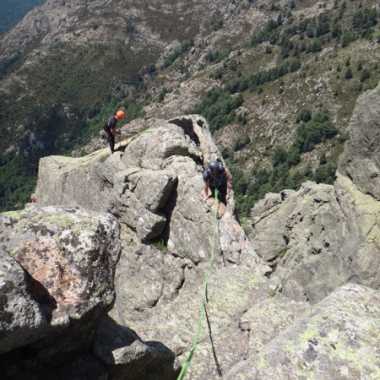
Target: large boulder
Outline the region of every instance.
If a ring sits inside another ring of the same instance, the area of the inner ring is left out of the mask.
[[[138,380],[142,379],[149,380],[159,379],[172,380],[176,379],[176,373],[173,371],[174,353],[162,344],[158,342],[144,342],[139,338],[135,332],[124,326],[119,325],[109,317],[102,319],[97,331],[94,347],[94,353],[104,364],[109,370],[110,377],[115,380]]]
[[[353,284],[348,284],[335,291],[312,309],[312,311],[296,321],[293,325],[281,333],[269,343],[257,354],[236,366],[227,376],[227,380],[292,379],[322,379],[326,380],[347,379],[376,379],[380,377],[379,357],[377,349],[380,345],[380,336],[378,332],[380,328],[380,294],[375,290]]]
[[[109,157],[107,150],[105,149],[81,158],[75,158],[59,156],[50,156],[40,160],[36,197],[40,205],[68,205],[73,207],[80,206],[88,210],[103,211],[109,208],[112,194],[110,189],[109,176],[114,172],[114,168],[118,161],[116,156]],[[97,170],[102,163],[99,175]],[[91,188],[91,196],[88,195]]]
[[[0,354],[7,352],[23,344],[27,344],[39,338],[42,331],[48,324],[48,319],[38,302],[37,303],[28,291],[31,280],[19,264],[4,251],[2,251],[0,261]]]
[[[380,262],[379,237],[380,225],[378,218],[380,203],[372,197],[361,192],[349,178],[339,174],[335,186],[306,182],[298,192],[288,191],[278,194],[270,194],[256,205],[251,214],[252,226],[251,236],[257,253],[274,269],[273,277],[280,281],[282,293],[298,301],[309,301],[313,303],[320,301],[335,289],[350,280],[375,288],[380,288]]]
[[[359,248],[360,232],[354,220],[354,213],[349,214],[348,199],[343,200],[333,186],[306,182],[298,192],[284,192],[280,194],[271,194],[257,204],[252,211],[252,230],[251,237],[254,243],[257,253],[271,265],[276,276],[280,278],[283,294],[300,301],[318,302],[357,273],[354,260]]]
[[[120,222],[137,232],[139,240],[145,243],[157,240],[165,240],[172,251],[184,258],[189,258],[195,263],[209,260],[209,253],[216,244],[220,253],[224,253],[226,258],[234,263],[239,262],[241,254],[248,246],[245,234],[234,217],[234,202],[232,193],[229,198],[229,208],[221,223],[222,230],[229,232],[220,234],[223,238],[215,242],[213,237],[217,228],[215,213],[204,201],[201,194],[203,187],[202,172],[205,165],[211,160],[221,156],[213,140],[206,121],[201,116],[194,115],[181,117],[168,121],[154,119],[146,120],[144,128],[120,144],[120,151],[110,155],[107,148],[80,158],[73,158],[53,156],[42,159],[40,163],[36,197],[39,204],[46,205],[80,206],[90,210],[110,212],[119,218]],[[251,248],[251,255],[255,254]]]
[[[0,264],[1,293],[0,316],[0,353],[9,355],[0,357],[0,366],[12,356],[15,349],[34,345],[39,348],[38,358],[49,363],[50,358],[83,349],[90,345],[99,317],[107,313],[114,303],[115,293],[113,284],[116,265],[120,253],[119,226],[115,218],[110,215],[103,215],[75,209],[48,207],[29,207],[22,211],[0,214],[0,239],[1,243]],[[24,358],[33,355],[33,348]],[[12,364],[7,367],[12,371]]]
[[[41,160],[36,195],[39,205],[62,205],[79,206],[89,210],[110,212],[119,217],[121,222],[126,223],[132,228],[137,230],[139,237],[142,241],[151,240],[158,237],[164,230],[167,220],[163,211],[175,187],[176,177],[173,173],[166,171],[159,171],[155,172],[134,167],[128,167],[124,165],[120,151],[110,156],[107,150],[101,150],[86,157],[78,158],[73,158],[53,156]]]

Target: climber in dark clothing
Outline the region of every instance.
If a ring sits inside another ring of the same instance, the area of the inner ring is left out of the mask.
[[[125,117],[125,112],[121,110],[120,110],[116,112],[116,114],[109,118],[107,122],[104,127],[104,131],[106,132],[107,136],[107,140],[110,146],[111,152],[112,153],[114,153],[115,141],[115,136],[118,131],[116,129],[117,122],[124,119]]]
[[[204,196],[206,200],[212,197],[215,198],[216,192],[219,203],[218,212],[219,217],[223,216],[227,202],[227,196],[229,191],[232,187],[232,177],[223,165],[223,164],[218,158],[216,161],[212,161],[204,171],[203,173],[203,177],[205,185],[204,190]]]

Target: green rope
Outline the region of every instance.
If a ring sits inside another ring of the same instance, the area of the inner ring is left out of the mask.
[[[183,380],[191,366],[193,357],[197,349],[204,331],[205,324],[206,318],[206,306],[208,302],[208,287],[209,277],[214,266],[215,254],[215,242],[218,237],[219,230],[218,227],[218,219],[217,214],[219,210],[219,201],[218,199],[219,193],[217,189],[215,189],[214,197],[216,201],[217,205],[216,209],[215,214],[216,227],[215,236],[211,243],[211,256],[209,262],[209,269],[205,273],[203,283],[203,292],[202,299],[200,307],[199,316],[196,333],[193,339],[192,345],[188,355],[185,361],[182,366],[181,371],[176,380]]]

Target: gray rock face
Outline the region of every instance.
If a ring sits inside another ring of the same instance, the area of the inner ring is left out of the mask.
[[[173,156],[183,156],[194,157],[195,160],[201,161],[200,151],[197,148],[196,142],[190,144],[191,138],[185,134],[185,131],[172,123],[164,123],[157,119],[151,126],[151,127],[130,143],[126,149],[123,156],[123,161],[129,166],[134,166],[152,170],[164,169],[167,159]]]
[[[258,302],[251,308],[243,314],[239,322],[240,328],[247,332],[248,338],[247,358],[253,358],[260,354],[264,347],[286,329],[293,324],[296,319],[310,310],[310,305],[305,302],[297,302],[280,295],[275,297],[268,297],[263,299]]]
[[[270,194],[252,210],[252,238],[257,252],[273,267],[274,275],[281,281],[282,293],[296,300],[305,300],[314,303],[320,301],[335,289],[351,280],[375,288],[379,288],[380,280],[378,269],[380,265],[377,231],[379,227],[376,215],[380,207],[380,203],[370,196],[364,194],[346,177],[339,175],[335,186],[325,185],[317,185],[311,182],[305,183],[298,192],[290,192],[277,195]]]
[[[38,198],[38,203],[42,205],[62,205],[81,206],[90,210],[100,211],[105,210],[111,207],[111,195],[109,179],[111,175],[115,172],[114,168],[117,163],[117,157],[109,157],[105,150],[98,153],[79,159],[73,159],[69,157],[51,156],[40,160],[39,169],[39,174],[36,194]],[[97,169],[100,162],[104,165],[98,175]],[[89,195],[91,189],[91,197]]]
[[[118,290],[118,296],[114,315],[122,322],[124,317],[140,319],[142,311],[151,309],[160,301],[169,301],[174,299],[177,295],[185,280],[185,272],[186,264],[172,255],[161,251],[151,246],[142,245],[136,248],[136,250],[122,256],[116,272],[116,286]]]
[[[166,217],[162,212],[170,196],[174,190],[176,179],[175,175],[166,171],[160,171],[154,172],[135,167],[126,167],[122,162],[120,152],[109,157],[108,150],[102,150],[88,157],[82,158],[50,157],[41,160],[40,167],[40,172],[36,195],[40,204],[50,204],[80,206],[94,211],[109,211],[120,217],[121,221],[138,231],[138,235],[142,241],[154,239],[161,234],[166,224]],[[152,181],[148,187],[148,180]]]
[[[163,211],[176,185],[177,179],[174,172],[166,171],[141,170],[129,176],[129,185],[138,199],[143,205],[146,208],[153,213]]]
[[[7,352],[19,346],[21,341],[26,344],[38,338],[42,330],[48,323],[47,319],[44,314],[40,306],[32,297],[27,290],[30,283],[24,270],[19,266],[17,262],[4,251],[2,251],[0,261],[0,354]]]
[[[378,291],[352,284],[340,288],[314,307],[310,313],[297,321],[273,340],[257,355],[233,369],[227,379],[249,380],[270,379],[324,379],[328,380],[347,379],[376,379],[380,377],[380,372],[378,350],[374,347],[379,347],[380,343],[378,331],[380,327],[380,296]]]
[[[207,313],[209,321],[203,320],[199,346],[191,367],[189,376],[194,379],[217,378],[220,371],[224,373],[246,353],[248,348],[248,334],[239,327],[239,321],[245,310],[251,307],[260,299],[267,297],[269,293],[266,278],[260,275],[256,266],[243,263],[238,266],[221,267],[215,263],[212,270],[202,263],[195,266],[190,260],[172,256],[171,252],[144,247],[139,247],[133,255],[123,256],[117,270],[116,280],[118,295],[115,307],[111,312],[112,317],[120,323],[131,326],[139,332],[144,340],[157,340],[162,342],[174,351],[181,363],[186,357],[197,330],[200,306],[204,295],[204,272],[209,270]]]
[[[214,241],[215,234],[218,229],[213,211],[204,201],[201,194],[203,188],[202,169],[210,160],[220,156],[204,119],[198,116],[184,116],[167,122],[162,120],[148,120],[144,131],[128,139],[121,144],[124,151],[110,155],[107,148],[81,158],[48,157],[41,160],[36,195],[39,204],[79,206],[96,211],[109,211],[118,217],[120,221],[136,232],[139,240],[146,243],[153,240],[166,239],[169,249],[184,258],[189,258],[195,263],[208,260],[211,249],[215,244],[220,256],[223,252],[227,259],[233,262],[239,262],[241,253],[249,246],[244,233],[233,215],[234,203],[232,193],[229,199],[229,208],[219,227],[230,232],[221,234],[223,241]],[[251,255],[256,255],[251,248]]]
[[[82,322],[83,330],[94,324],[100,312],[106,313],[114,301],[113,277],[120,252],[119,230],[117,222],[111,215],[103,216],[74,209],[48,208],[28,208],[23,211],[0,215],[0,238],[2,242],[1,267],[1,292],[2,296],[0,354],[27,344],[59,331],[61,335],[75,320],[78,325]],[[76,343],[72,342],[65,347],[65,351],[77,349]],[[78,339],[78,345],[83,344],[83,339]]]
[[[298,192],[291,192],[280,195],[269,195],[252,210],[253,231],[252,236],[257,252],[261,256],[272,265],[276,275],[281,279],[283,293],[294,299],[315,302],[321,300],[337,287],[345,283],[357,272],[353,260],[358,251],[359,243],[359,232],[353,219],[354,215],[348,216],[339,194],[333,186],[325,185],[319,185],[309,182],[304,184]]]
[[[162,233],[166,225],[166,218],[163,214],[159,215],[152,212],[143,205],[133,193],[127,192],[121,196],[119,201],[116,201],[113,211],[116,215],[120,215],[120,221],[126,224],[130,227],[136,230],[137,236],[143,241],[148,241],[159,237]]]
[[[373,196],[380,201],[380,105],[380,85],[375,89],[365,93],[358,99],[349,127],[350,138],[346,145],[344,153],[340,161],[339,169],[341,173],[349,176],[362,192]]]

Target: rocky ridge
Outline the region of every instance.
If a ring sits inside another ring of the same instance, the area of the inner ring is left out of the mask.
[[[80,158],[52,156],[41,160],[36,196],[37,204],[23,213],[46,213],[47,231],[56,230],[49,226],[49,211],[65,207],[68,213],[94,213],[114,223],[112,230],[117,236],[120,223],[120,259],[114,269],[116,297],[115,304],[110,299],[91,329],[95,335],[76,351],[76,362],[69,367],[61,357],[60,366],[81,379],[86,377],[75,365],[89,355],[88,365],[101,370],[102,377],[112,379],[174,379],[192,344],[204,293],[204,275],[208,273],[206,316],[188,377],[194,379],[228,379],[305,378],[344,379],[377,378],[379,357],[376,348],[380,343],[376,332],[379,327],[377,218],[378,200],[358,190],[358,184],[342,174],[334,186],[306,183],[300,191],[267,196],[252,212],[251,241],[234,217],[234,194],[230,194],[227,212],[219,221],[212,206],[202,199],[202,169],[209,161],[220,155],[212,139],[206,120],[196,115],[178,117],[168,121],[153,119],[141,121],[139,132],[118,144],[119,151],[111,156],[107,148]],[[353,136],[345,149],[355,146],[355,129],[376,131],[371,120],[357,122],[354,115],[350,128]],[[59,296],[42,277],[41,284],[56,299],[64,304],[65,294]],[[42,348],[48,340],[32,337],[25,344]],[[1,217],[12,227],[19,217],[17,213]],[[63,224],[63,237],[77,230]],[[365,99],[360,100],[354,114],[359,116]],[[13,259],[13,248],[6,248],[6,260]],[[32,316],[39,311],[25,300]],[[38,279],[40,272],[24,268]],[[376,98],[373,92],[365,95],[370,99]],[[103,314],[111,308],[108,318]],[[5,248],[10,244],[3,238]],[[66,371],[62,378],[69,378]],[[16,260],[24,257],[16,254]]]
[[[39,181],[37,186],[36,197],[41,204],[71,204],[100,211],[109,211],[118,217],[122,226],[123,251],[116,274],[117,301],[110,315],[119,323],[129,326],[140,333],[143,339],[160,341],[173,350],[180,360],[184,358],[192,341],[203,291],[202,280],[213,256],[215,268],[210,275],[208,290],[209,295],[210,321],[218,353],[217,363],[221,362],[222,369],[217,365],[209,365],[214,361],[210,344],[205,330],[201,345],[202,359],[197,360],[192,369],[193,376],[200,378],[218,376],[218,371],[225,371],[247,348],[239,343],[246,335],[238,328],[238,320],[252,294],[265,292],[265,273],[269,268],[259,263],[252,247],[234,216],[233,194],[229,200],[229,208],[221,220],[217,221],[215,213],[203,199],[201,193],[203,189],[202,167],[220,155],[213,141],[205,120],[198,116],[184,116],[169,121],[147,120],[148,129],[123,143],[120,152],[110,156],[107,149],[84,158],[70,159],[59,157],[51,157],[41,160]],[[95,199],[88,196],[88,186],[92,189],[91,194],[97,194]],[[87,187],[81,182],[81,178],[86,179]],[[225,287],[229,289],[228,295],[224,291]],[[177,330],[178,322],[182,327]]]

